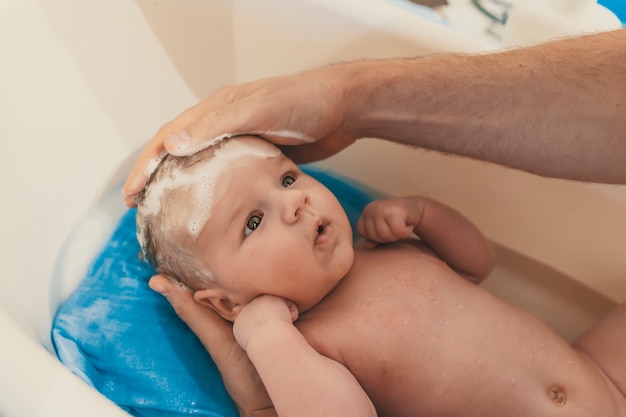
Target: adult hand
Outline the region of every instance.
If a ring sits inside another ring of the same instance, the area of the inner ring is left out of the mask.
[[[178,315],[191,329],[198,337],[209,353],[216,364],[223,378],[227,390],[235,402],[242,417],[264,417],[277,416],[272,403],[255,369],[247,355],[235,341],[231,324],[223,319],[210,308],[195,302],[192,293],[175,285],[165,276],[159,275],[152,277],[149,284],[152,289],[166,297]]]
[[[350,85],[350,64],[338,64],[299,74],[265,79],[222,88],[163,126],[149,143],[136,162],[124,186],[127,206],[135,206],[134,197],[144,186],[146,180],[165,150],[174,155],[189,155],[207,147],[223,138],[247,134],[261,136],[279,145],[285,145],[282,150],[298,163],[310,162],[328,157],[353,143],[359,136],[355,124],[351,124],[348,116],[350,100],[346,91]]]
[[[209,145],[221,137],[248,134],[260,135],[280,145],[306,144],[284,148],[285,153],[297,162],[309,162],[330,156],[362,137],[373,137],[492,162],[545,176],[586,181],[626,184],[626,135],[626,111],[624,90],[614,86],[624,85],[624,63],[626,59],[626,28],[621,30],[571,38],[494,54],[468,55],[440,54],[421,58],[393,60],[363,60],[338,64],[299,74],[273,78],[222,88],[162,127],[138,159],[124,186],[127,206],[135,206],[134,197],[143,187],[152,169],[165,150],[176,155],[190,154]]]

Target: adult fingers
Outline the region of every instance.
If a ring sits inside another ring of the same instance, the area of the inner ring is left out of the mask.
[[[137,194],[143,189],[148,178],[154,169],[166,154],[162,142],[151,141],[144,149],[133,166],[123,186],[124,200],[125,204],[129,207],[136,207],[137,204],[136,199]]]
[[[234,340],[231,324],[222,319],[217,313],[210,308],[196,302],[191,291],[173,283],[170,279],[162,275],[155,275],[149,282],[150,288],[164,296],[172,306],[178,315],[191,329],[198,337],[202,341],[208,340],[216,337]]]
[[[125,202],[128,207],[136,207],[136,195],[143,189],[148,178],[156,168],[160,162],[167,153],[163,144],[167,138],[177,133],[193,119],[197,110],[193,108],[184,112],[175,119],[162,126],[142,151],[131,169],[123,187],[123,191],[125,195]]]
[[[310,143],[297,142],[297,146],[281,145],[280,148],[284,154],[298,164],[313,162],[325,159],[336,154],[349,146],[355,142],[356,138],[346,135],[335,135]],[[276,139],[269,138],[275,143],[281,143]]]

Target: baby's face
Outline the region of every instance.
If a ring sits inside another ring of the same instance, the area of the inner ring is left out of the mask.
[[[335,197],[328,189],[311,177],[305,174],[291,161],[281,154],[265,158],[258,156],[264,152],[241,156],[220,174],[220,197],[212,206],[210,216],[200,233],[196,242],[194,256],[199,257],[216,278],[218,286],[224,290],[233,302],[245,305],[261,294],[267,294],[279,296],[295,303],[301,313],[317,303],[334,288],[351,267],[354,255],[350,223],[343,209]],[[260,149],[274,146],[258,138],[239,138],[233,140]]]

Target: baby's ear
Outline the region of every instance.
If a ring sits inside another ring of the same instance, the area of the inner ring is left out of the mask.
[[[233,323],[236,317],[237,317],[243,306],[239,303],[232,301],[228,294],[220,288],[206,288],[205,289],[201,289],[194,292],[194,297],[195,301],[211,308],[219,314],[223,318]]]

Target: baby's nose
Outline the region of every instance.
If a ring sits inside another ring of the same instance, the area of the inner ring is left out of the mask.
[[[284,203],[283,210],[283,217],[287,223],[294,223],[299,220],[306,208],[309,202],[308,196],[300,190],[283,190]]]

